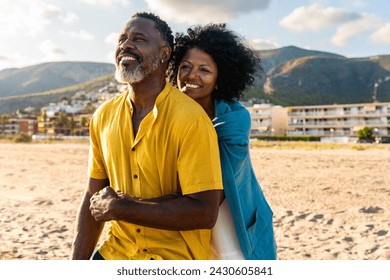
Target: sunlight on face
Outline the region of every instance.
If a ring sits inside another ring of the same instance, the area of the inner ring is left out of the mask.
[[[210,102],[212,98],[212,93],[216,86],[218,74],[218,68],[213,58],[201,49],[194,47],[196,48],[189,49],[183,58],[179,66],[178,79],[177,83],[180,90],[198,102]]]
[[[158,68],[159,64],[159,59],[156,54],[149,57],[133,68],[130,68],[122,64],[116,65],[116,69],[115,76],[118,82],[131,84],[140,82],[152,72]]]

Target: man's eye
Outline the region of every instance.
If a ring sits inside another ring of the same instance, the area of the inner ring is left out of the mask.
[[[127,39],[126,37],[121,37],[120,39],[119,37],[118,43],[120,44],[124,43]]]
[[[143,37],[135,37],[132,39],[136,42],[143,42],[147,40]]]

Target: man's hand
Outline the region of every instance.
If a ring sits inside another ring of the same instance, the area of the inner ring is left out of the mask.
[[[97,192],[93,195],[90,200],[90,210],[92,215],[96,221],[101,222],[106,222],[111,220],[115,220],[114,209],[115,203],[121,199],[119,195],[109,186],[108,186]]]

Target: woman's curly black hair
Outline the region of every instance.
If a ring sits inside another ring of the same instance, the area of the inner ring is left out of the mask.
[[[213,93],[213,98],[226,100],[227,101],[238,100],[243,96],[243,92],[245,88],[253,83],[255,75],[260,73],[261,69],[260,59],[249,46],[246,45],[244,40],[231,30],[227,29],[225,24],[209,24],[204,26],[199,26],[187,29],[187,34],[180,33],[176,33],[175,40],[175,44],[167,74],[168,78],[173,85],[177,87],[177,77],[180,63],[187,51],[188,50],[195,47],[204,51],[212,57],[217,65],[218,69],[217,88]]]

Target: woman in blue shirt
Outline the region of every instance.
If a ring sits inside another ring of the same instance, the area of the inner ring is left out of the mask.
[[[210,24],[203,27],[199,26],[192,29],[188,29],[187,34],[177,34],[172,58],[168,72],[170,82],[199,103],[210,117],[218,135],[225,197],[221,204],[218,219],[212,233],[214,257],[218,259],[265,259],[270,260],[277,259],[277,255],[273,227],[273,215],[254,173],[250,157],[249,139],[251,124],[250,114],[239,101],[245,88],[253,83],[254,75],[259,73],[261,69],[260,60],[238,35],[226,28],[225,24]]]

